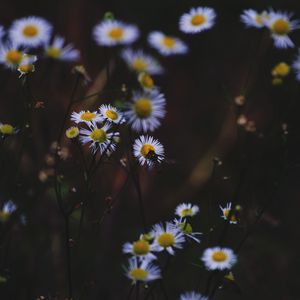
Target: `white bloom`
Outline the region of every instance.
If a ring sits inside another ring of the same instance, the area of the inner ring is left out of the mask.
[[[35,67],[34,64],[37,60],[37,57],[34,55],[23,54],[22,60],[19,65],[17,70],[20,72],[20,77],[23,75],[30,73],[35,71]]]
[[[48,57],[64,61],[75,61],[79,60],[80,56],[80,52],[76,49],[74,49],[72,44],[69,44],[64,46],[65,42],[64,38],[58,35],[54,37],[53,42],[45,46],[45,55]]]
[[[165,98],[163,94],[156,90],[149,91],[134,91],[132,98],[133,102],[126,105],[127,109],[124,114],[126,119],[133,129],[138,132],[143,131],[143,132],[152,131],[156,129],[161,125],[160,121],[165,115],[165,108],[166,102]]]
[[[9,37],[13,44],[27,47],[32,47],[32,48],[40,46],[47,44],[50,38],[52,30],[52,26],[49,22],[42,18],[33,16],[22,18],[14,21],[9,30]]]
[[[133,43],[139,36],[139,32],[138,28],[134,25],[130,25],[116,20],[112,20],[108,19],[101,22],[94,27],[93,34],[94,39],[98,45],[102,46],[106,46],[127,45]]]
[[[199,212],[199,206],[191,204],[192,203],[183,203],[179,205],[178,205],[175,210],[175,214],[181,218],[190,217],[194,216],[195,215]]]
[[[265,25],[268,19],[268,15],[267,12],[262,12],[261,14],[256,11],[252,9],[246,9],[248,10],[244,10],[240,18],[241,18],[241,21],[248,27],[263,28]]]
[[[225,207],[220,206],[221,212],[222,210],[222,215],[221,217],[226,220],[228,219],[231,209],[231,202],[229,203],[227,203]],[[233,224],[237,224],[237,220],[235,214],[233,213],[231,213],[230,219],[230,223]]]
[[[193,232],[193,229],[190,223],[188,223],[185,219],[184,221],[176,219],[174,219],[174,222],[175,226],[179,228],[186,237],[191,239],[198,243],[200,243],[200,239],[196,236],[202,235],[202,233],[198,232]]]
[[[227,248],[216,247],[212,248],[207,248],[204,252],[202,258],[201,258],[205,265],[208,270],[218,270],[231,269],[231,267],[235,264],[237,260],[236,256],[232,250],[232,249]]]
[[[157,31],[153,31],[155,32],[151,32],[148,36],[148,42],[150,46],[154,48],[162,55],[166,56],[180,54],[184,54],[188,52],[188,46],[182,41],[178,38],[171,36],[165,35],[164,33]]]
[[[206,297],[200,294],[201,293],[197,293],[193,291],[191,292],[187,292],[183,294],[180,296],[180,300],[208,300],[208,297]]]
[[[141,259],[145,259],[150,260],[156,259],[156,256],[150,251],[153,251],[153,246],[150,242],[145,239],[144,239],[141,237],[140,239],[132,243],[130,243],[128,242],[123,245],[123,253],[128,253]]]
[[[161,143],[157,140],[150,136],[143,136],[143,135],[136,139],[133,146],[133,150],[134,156],[138,159],[140,164],[143,166],[143,165],[147,165],[150,167],[154,166],[155,163],[160,163],[164,158],[164,148]]]
[[[124,49],[121,53],[121,56],[124,60],[130,69],[139,73],[141,72],[145,72],[151,75],[157,75],[163,73],[163,69],[159,62],[153,57],[150,55],[144,53],[143,50],[134,50],[127,48],[128,49]]]
[[[192,8],[189,12],[182,15],[180,19],[179,24],[180,30],[186,33],[191,33],[193,34],[201,32],[209,29],[214,25],[216,16],[214,9],[206,7],[199,7],[195,8]]]
[[[173,255],[175,254],[174,249],[176,248],[181,250],[185,241],[184,235],[180,229],[175,225],[167,221],[165,225],[161,224],[157,224],[153,226],[152,231],[152,233],[155,237],[153,244],[153,251],[161,252],[162,251],[166,250],[169,254]]]
[[[76,124],[80,123],[84,123],[89,124],[92,122],[102,122],[103,120],[102,116],[95,111],[92,112],[88,111],[80,111],[79,113],[75,112],[74,111],[71,115],[71,120],[75,122]]]
[[[0,222],[4,222],[8,220],[10,216],[17,208],[17,206],[10,200],[6,202],[5,202],[3,206],[2,210],[0,210]]]
[[[118,109],[114,107],[109,104],[108,105],[104,104],[102,104],[99,108],[100,113],[103,118],[104,119],[110,122],[117,124],[121,124],[125,122],[125,120],[121,113]]]
[[[12,69],[16,69],[22,60],[23,58],[24,52],[19,49],[19,48],[12,44],[6,44],[0,43],[0,63],[4,64],[7,67]]]

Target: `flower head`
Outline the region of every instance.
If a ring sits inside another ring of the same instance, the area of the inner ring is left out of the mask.
[[[222,210],[222,215],[221,217],[226,220],[228,220],[230,214],[230,224],[237,224],[237,220],[235,214],[231,212],[231,202],[229,203],[227,203],[225,207],[220,206],[221,212]]]
[[[0,222],[4,222],[8,220],[10,216],[17,208],[17,206],[10,200],[3,205],[2,211],[1,209],[0,212]]]
[[[191,217],[195,215],[199,212],[199,206],[191,204],[192,203],[183,203],[179,205],[178,205],[175,210],[175,214],[181,218]]]
[[[32,55],[24,54],[20,63],[18,67],[18,70],[20,74],[20,77],[29,73],[31,73],[35,71],[35,67],[34,63],[37,61],[37,57],[34,55]]]
[[[271,72],[273,76],[285,77],[286,76],[290,73],[290,67],[287,63],[283,62],[279,62],[281,63],[276,64],[272,70],[272,72]]]
[[[174,222],[175,226],[179,228],[181,230],[185,237],[189,238],[198,243],[200,243],[200,239],[196,236],[202,235],[202,233],[198,232],[194,232],[191,224],[187,222],[187,220],[182,221],[182,220],[175,219]]]
[[[183,294],[181,294],[180,299],[181,300],[208,300],[208,297],[206,297],[200,294],[201,293],[197,293],[193,291],[191,292],[187,292]]]
[[[76,124],[83,123],[89,124],[92,122],[102,122],[103,120],[102,116],[95,111],[89,112],[91,111],[80,111],[79,113],[75,112],[74,111],[71,115],[71,120],[75,122]]]
[[[121,124],[125,122],[125,120],[121,113],[118,109],[114,107],[109,104],[108,105],[104,104],[103,104],[99,107],[100,114],[104,120],[108,121],[109,122],[117,124]]]
[[[246,9],[248,10],[244,10],[240,18],[241,18],[241,21],[247,26],[245,27],[250,27],[261,28],[265,27],[265,25],[269,17],[267,12],[258,13],[258,12],[252,9]]]
[[[236,256],[232,250],[232,249],[227,248],[216,247],[212,248],[207,248],[204,252],[201,258],[205,265],[208,270],[218,270],[231,269],[231,267],[235,264],[237,260]]]
[[[72,139],[76,138],[79,134],[79,128],[75,126],[71,126],[73,127],[69,127],[66,131],[66,134],[67,138]]]
[[[142,72],[138,74],[138,81],[143,89],[147,91],[149,91],[153,89],[157,89],[154,84],[154,81],[152,77],[148,74],[144,72]]]
[[[2,124],[0,121],[0,134],[4,135],[3,136],[16,134],[18,131],[15,127],[10,124]]]
[[[140,239],[131,243],[128,242],[123,245],[123,253],[128,253],[141,259],[145,259],[150,260],[156,259],[156,256],[150,251],[153,251],[153,247],[151,243],[145,239],[141,237]]]
[[[14,45],[10,43],[6,44],[0,43],[0,63],[4,64],[7,67],[11,69],[17,69],[23,58],[24,54],[24,52]]]

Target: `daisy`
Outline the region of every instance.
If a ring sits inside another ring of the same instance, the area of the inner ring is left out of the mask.
[[[150,252],[153,251],[153,247],[152,244],[141,236],[140,239],[132,243],[130,243],[128,242],[123,245],[123,253],[128,253],[141,259],[145,259],[150,260],[156,259],[156,256]]]
[[[124,114],[128,122],[136,132],[143,131],[153,131],[161,125],[160,121],[165,115],[165,107],[166,103],[165,96],[157,90],[151,91],[134,91],[132,97],[133,102],[126,105],[127,109]]]
[[[153,250],[159,252],[166,250],[169,254],[174,255],[175,253],[173,248],[182,249],[182,245],[185,241],[184,235],[180,229],[173,224],[167,221],[165,225],[161,224],[157,224],[153,226],[152,230],[153,234],[155,237],[153,244]]]
[[[150,46],[154,48],[162,55],[166,56],[178,54],[184,54],[188,52],[188,46],[182,41],[178,38],[171,36],[165,35],[164,33],[157,31],[153,31],[155,32],[151,32],[148,36],[148,42]]]
[[[20,77],[24,75],[35,71],[35,67],[34,64],[37,60],[37,57],[34,55],[32,55],[24,54],[22,60],[19,65],[17,70],[20,72]]]
[[[220,270],[229,269],[236,263],[237,259],[232,249],[226,248],[215,247],[213,248],[207,248],[204,252],[201,258],[205,265],[208,270]]]
[[[77,124],[80,123],[84,123],[89,124],[92,122],[102,122],[103,120],[102,116],[100,115],[95,111],[91,112],[89,110],[87,111],[80,111],[79,113],[75,112],[74,111],[71,115],[71,121],[73,121]]]
[[[132,284],[136,284],[138,282],[148,282],[161,278],[161,274],[160,269],[156,266],[153,265],[150,260],[145,259],[145,260],[140,261],[135,257],[133,257],[129,259],[129,267],[126,271],[126,274],[128,278],[132,280]]]
[[[58,35],[56,36],[55,36],[52,43],[47,45],[45,48],[45,55],[50,58],[59,60],[64,61],[75,61],[79,60],[80,56],[80,52],[78,50],[74,49],[72,44],[69,44],[64,46],[65,42],[64,38]]]
[[[138,81],[143,89],[147,91],[149,91],[155,88],[154,81],[152,77],[148,74],[144,72],[140,72],[138,76]]]
[[[199,211],[199,206],[195,205],[193,205],[190,203],[183,203],[179,205],[178,205],[175,210],[175,214],[181,218],[181,219],[187,217],[192,217],[198,213]]]
[[[79,128],[75,126],[71,126],[73,127],[69,127],[66,131],[66,134],[67,138],[72,139],[76,138],[79,134]]]
[[[200,239],[196,237],[203,234],[199,232],[193,232],[193,229],[190,223],[189,224],[186,220],[184,221],[176,219],[174,221],[175,226],[179,228],[185,236],[186,237],[191,239],[198,243],[200,243]]]
[[[121,113],[118,109],[114,107],[109,104],[108,105],[104,104],[102,104],[99,108],[100,113],[103,118],[104,119],[109,122],[111,122],[117,124],[121,124],[125,122],[125,120]]]
[[[287,63],[283,62],[281,62],[274,66],[274,67],[271,72],[272,76],[276,76],[285,77],[290,73],[290,67]]]
[[[138,28],[134,25],[130,25],[117,20],[108,19],[101,22],[94,27],[93,31],[93,35],[94,39],[98,45],[102,46],[106,46],[127,45],[133,43],[139,36],[139,32]]]
[[[214,24],[215,22],[216,15],[215,11],[211,8],[205,7],[199,7],[197,8],[192,8],[189,12],[182,15],[179,21],[179,26],[181,31],[186,33],[190,33],[193,34],[202,32],[202,31],[210,29]]]
[[[80,138],[79,136],[80,141],[84,144],[90,143],[90,149],[91,147],[93,153],[95,153],[99,148],[99,150],[101,154],[105,154],[105,153],[109,154],[114,151],[116,146],[115,142],[114,137],[118,137],[119,133],[118,132],[108,133],[108,129],[109,130],[111,126],[107,124],[106,124],[102,127],[98,128],[96,124],[97,123],[91,123],[89,129],[81,129],[80,132]]]
[[[294,47],[294,44],[288,35],[289,33],[298,28],[299,28],[299,24],[298,20],[291,20],[292,14],[285,12],[275,12],[271,11],[269,15],[270,17],[266,24],[267,24],[267,26],[271,32],[271,36],[273,39],[275,47],[280,48],[289,48]]]
[[[13,22],[13,23],[9,30],[9,37],[12,42],[17,45],[28,47],[36,47],[41,46],[47,44],[50,38],[52,30],[52,26],[49,22],[42,18],[34,16],[22,18]]]
[[[10,124],[2,124],[0,121],[0,132],[3,136],[8,135],[12,135],[17,133],[19,131],[15,128],[17,127],[14,127]]]
[[[150,168],[154,166],[155,163],[160,163],[164,158],[164,148],[161,143],[157,140],[150,136],[145,136],[143,135],[136,139],[133,146],[133,153],[135,157],[139,160],[139,162],[142,166],[147,164]]]
[[[261,14],[256,11],[252,9],[246,9],[248,10],[244,10],[240,18],[241,18],[241,21],[248,27],[263,28],[265,25],[268,18],[268,14],[266,12],[262,12]]]
[[[181,294],[180,299],[181,300],[208,300],[208,297],[206,297],[200,294],[201,293],[197,293],[193,291],[191,292],[187,292],[183,294]]]
[[[130,69],[138,73],[143,72],[145,72],[149,74],[154,75],[162,74],[164,70],[163,69],[159,62],[153,57],[149,55],[144,53],[143,50],[133,50],[129,48],[126,48],[128,49],[124,49],[121,53],[121,56],[126,63]]]
[[[8,220],[10,216],[17,208],[17,206],[10,200],[3,205],[2,211],[1,209],[0,212],[0,221],[4,222]]]
[[[12,44],[2,44],[1,42],[0,47],[0,63],[4,64],[7,67],[12,69],[16,69],[21,62],[23,58],[24,52],[19,49],[19,48]]]
[[[295,69],[296,74],[296,78],[299,82],[300,80],[300,49],[298,49],[298,54],[294,62],[293,61],[293,66],[292,64],[294,71]]]
[[[233,224],[237,224],[237,220],[235,215],[234,213],[230,213],[231,209],[231,202],[229,203],[227,203],[225,207],[219,206],[222,212],[222,216],[221,217],[226,220],[228,220],[229,214],[231,214],[230,218],[230,222],[228,223]]]

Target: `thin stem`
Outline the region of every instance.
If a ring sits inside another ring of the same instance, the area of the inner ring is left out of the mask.
[[[65,218],[65,235],[66,237],[65,242],[67,257],[67,268],[68,286],[68,299],[71,300],[72,298],[73,292],[72,285],[71,258],[70,239],[69,219],[69,217],[68,216],[66,217]]]

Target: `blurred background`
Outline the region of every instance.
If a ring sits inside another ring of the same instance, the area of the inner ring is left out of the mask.
[[[296,1],[219,0],[211,1],[157,1],[118,0],[102,1],[65,0],[57,1],[0,1],[0,23],[7,27],[17,18],[32,15],[44,17],[54,25],[54,32],[61,34],[81,52],[81,61],[93,81],[77,90],[78,98],[106,87],[105,67],[108,54],[92,40],[91,31],[107,11],[113,12],[116,18],[138,25],[143,35],[136,45],[159,58],[167,72],[156,80],[167,98],[167,116],[155,135],[165,146],[168,162],[158,169],[149,173],[142,169],[140,176],[145,206],[147,226],[172,219],[177,205],[182,202],[192,202],[200,206],[200,213],[195,221],[194,229],[204,233],[201,245],[194,245],[176,255],[164,277],[169,299],[178,299],[181,292],[198,289],[203,293],[209,276],[199,265],[203,249],[217,244],[223,223],[219,206],[236,199],[242,208],[239,225],[228,227],[225,245],[236,249],[249,229],[250,233],[239,251],[239,263],[233,268],[234,282],[225,282],[222,289],[216,293],[215,299],[299,299],[300,234],[299,227],[300,160],[299,119],[299,83],[292,72],[279,87],[272,85],[271,69],[279,62],[292,63],[297,53],[297,48],[282,51],[274,48],[270,39],[263,31],[245,28],[238,18],[244,9],[251,8],[261,11],[270,8],[295,12],[295,19],[300,19],[300,4]],[[0,299],[65,299],[67,295],[66,264],[64,242],[64,222],[56,203],[51,172],[53,165],[53,143],[57,138],[75,79],[71,65],[63,63],[44,60],[39,62],[31,81],[31,88],[34,99],[44,103],[44,108],[34,109],[32,120],[32,135],[26,143],[22,157],[19,180],[15,183],[14,176],[18,160],[16,154],[21,145],[17,137],[12,138],[1,153],[1,168],[0,201],[13,199],[19,208],[18,212],[26,217],[26,226],[16,222],[17,216],[1,226],[0,274],[4,282],[0,283]],[[124,182],[125,174],[119,166],[105,166],[99,170],[93,183],[94,191],[89,201],[81,241],[77,244],[78,215],[75,211],[71,218],[73,299],[125,299],[131,283],[124,275],[123,266],[128,260],[121,250],[124,242],[137,240],[143,229],[135,190],[132,181],[122,190],[111,211],[105,215],[101,225],[97,224],[107,206],[107,197],[115,195]],[[18,75],[2,67],[0,73],[0,121],[17,124],[23,113],[22,87]],[[217,21],[212,30],[193,36],[181,34],[178,29],[178,18],[193,6],[210,6],[217,11]],[[146,35],[153,30],[158,30],[181,37],[191,47],[188,55],[163,58],[147,47]],[[82,195],[81,175],[78,153],[73,145],[64,140],[66,159],[63,163],[67,191],[75,186],[77,192],[70,192],[68,198],[79,202]],[[127,82],[128,74],[116,48],[109,53],[111,69],[111,85],[118,87]],[[114,101],[117,96],[112,92],[75,105],[74,110],[84,108],[93,109],[105,102]],[[296,45],[300,45],[300,31],[295,31],[291,36]],[[236,123],[242,113],[249,120],[242,126]],[[265,207],[265,212],[255,226],[256,214]],[[215,156],[220,161],[212,177]],[[239,99],[245,99],[245,105],[235,105]],[[212,225],[214,230],[208,234]]]

